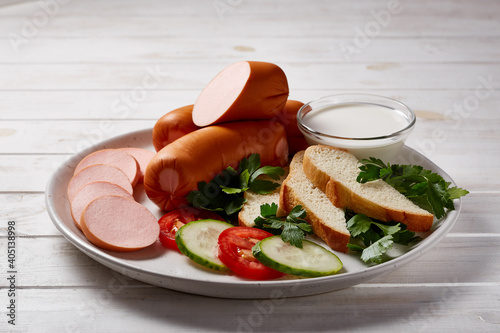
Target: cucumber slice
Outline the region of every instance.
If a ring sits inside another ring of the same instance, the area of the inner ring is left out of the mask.
[[[231,224],[221,221],[209,219],[193,221],[191,221],[180,228],[175,235],[176,242],[181,253],[182,253],[195,262],[208,268],[220,271],[225,271],[229,269],[220,260],[217,255],[218,251],[218,238],[220,233],[227,228],[234,227]]]
[[[288,274],[305,277],[316,277],[334,274],[340,270],[343,265],[340,259],[333,253],[313,242],[307,240],[303,240],[303,248],[301,249],[283,241],[280,236],[274,236],[266,238],[259,242],[254,246],[252,251],[255,258],[265,265],[281,272]]]

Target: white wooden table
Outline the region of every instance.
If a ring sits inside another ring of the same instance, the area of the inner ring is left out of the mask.
[[[500,225],[497,214],[500,203],[500,1],[413,1],[405,0],[353,1],[312,0],[268,1],[223,0],[203,1],[98,1],[56,0],[26,1],[4,0],[0,2],[0,280],[0,332],[256,332],[260,331],[425,332],[500,332]],[[65,239],[51,222],[44,205],[44,190],[49,177],[61,163],[80,150],[99,141],[139,129],[150,128],[161,115],[177,107],[192,103],[205,84],[221,69],[238,60],[258,60],[278,63],[288,76],[292,99],[306,101],[337,92],[365,92],[393,97],[410,106],[418,114],[418,124],[408,143],[444,169],[461,186],[472,192],[463,199],[463,208],[454,228],[436,247],[411,263],[383,277],[346,289],[319,295],[287,299],[272,306],[264,301],[209,298],[164,289],[130,279],[105,267],[86,256]],[[10,286],[7,248],[9,223],[16,228],[15,282]],[[8,323],[11,299],[15,301],[15,326]],[[147,76],[156,79],[146,89],[143,82]]]

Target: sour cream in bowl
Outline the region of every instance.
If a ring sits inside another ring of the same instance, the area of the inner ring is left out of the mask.
[[[323,97],[305,104],[298,112],[297,117],[298,127],[305,137],[309,144],[320,144],[347,149],[359,159],[371,157],[381,158],[384,162],[390,161],[396,156],[414,127],[416,120],[414,112],[401,102],[386,97],[366,94],[340,94]]]

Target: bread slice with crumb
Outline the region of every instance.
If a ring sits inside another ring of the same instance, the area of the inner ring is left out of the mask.
[[[419,207],[383,180],[377,180],[365,183],[359,183],[356,179],[359,173],[360,164],[357,158],[349,152],[343,149],[320,145],[307,147],[305,152],[303,164],[304,172],[310,181],[322,191],[323,191],[334,205],[341,208],[347,208],[354,211],[382,221],[397,221],[405,224],[409,230],[417,232],[425,232],[431,228],[434,220],[434,215]]]
[[[274,203],[278,205],[279,199],[280,188],[278,187],[275,191],[269,194],[258,194],[250,190],[244,192],[244,197],[246,201],[238,214],[238,222],[240,226],[253,227],[255,224],[254,220],[260,216],[260,209],[261,205]],[[267,176],[262,176],[258,178],[260,179],[268,180],[281,184],[286,177],[288,173],[288,168],[284,168],[285,172],[283,176],[281,176],[279,180],[274,180]]]
[[[299,151],[293,158],[290,164],[288,177],[281,184],[279,207],[281,211],[288,214],[296,205],[301,205],[307,212],[306,219],[313,229],[314,233],[322,239],[328,246],[334,250],[347,253],[347,244],[350,238],[350,234],[347,228],[345,217],[344,210],[333,205],[325,194],[311,183],[303,171],[303,161],[304,151]]]

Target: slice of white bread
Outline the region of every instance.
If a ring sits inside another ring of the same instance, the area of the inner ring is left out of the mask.
[[[347,252],[347,244],[350,238],[350,234],[346,225],[344,210],[334,206],[323,192],[312,184],[304,173],[302,162],[305,151],[299,151],[293,158],[290,164],[289,173],[286,179],[282,183],[280,191],[280,211],[288,214],[296,205],[301,205],[307,212],[306,219],[313,229],[314,233],[318,236],[330,247],[334,250],[342,252]]]
[[[385,221],[395,221],[404,223],[409,230],[417,232],[429,231],[433,223],[434,215],[420,208],[383,180],[378,180],[360,184],[356,179],[360,171],[358,159],[348,151],[338,148],[320,145],[307,147],[304,156],[303,168],[305,173],[312,183],[324,192],[333,204],[338,207],[350,209],[357,213],[361,213],[378,220]]]
[[[260,206],[264,204],[269,204],[274,203],[278,205],[279,201],[279,194],[280,190],[279,186],[275,191],[269,194],[258,194],[249,190],[244,192],[244,197],[246,201],[238,214],[238,222],[240,226],[251,227],[255,226],[254,220],[260,216]],[[285,172],[283,176],[278,180],[274,180],[267,176],[262,176],[258,179],[268,180],[277,183],[281,184],[286,177],[288,173],[288,168],[284,168]]]

